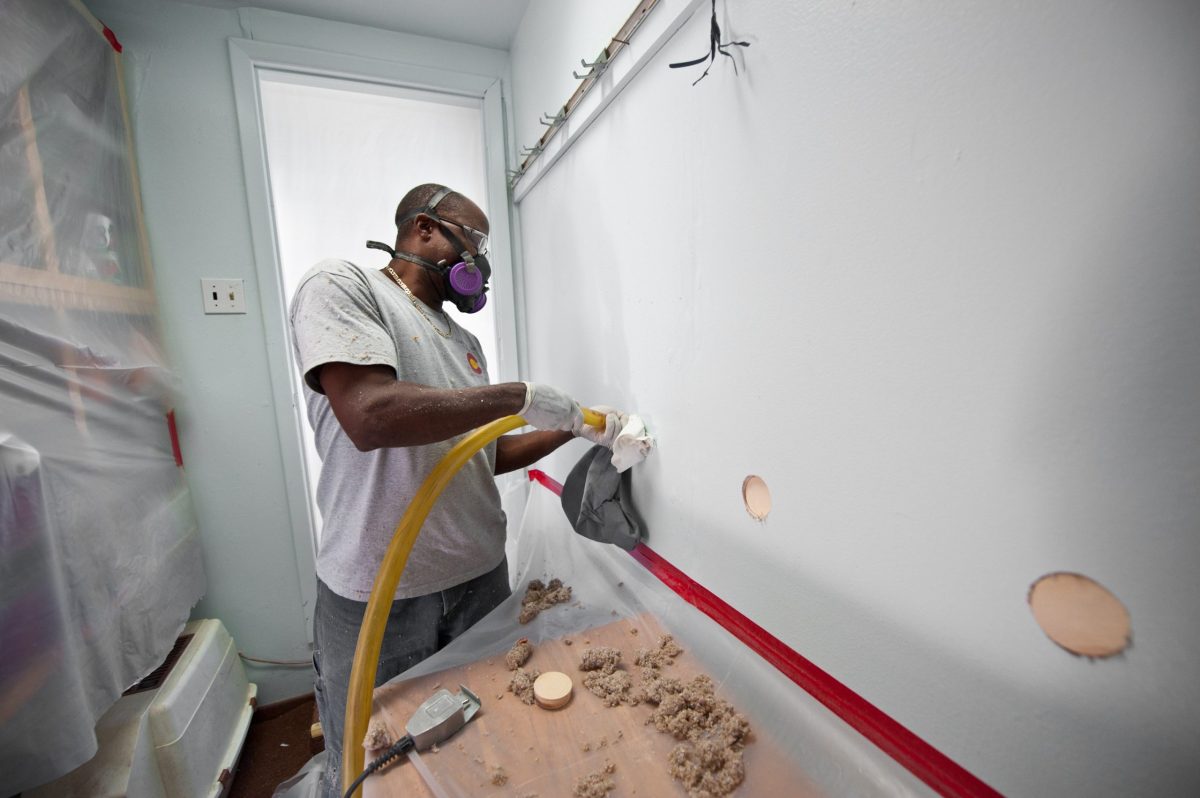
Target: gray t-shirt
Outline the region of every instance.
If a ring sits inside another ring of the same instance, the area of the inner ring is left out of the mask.
[[[391,366],[400,380],[441,388],[463,388],[488,384],[486,365],[478,339],[444,314],[421,303],[426,319],[405,293],[382,272],[360,269],[346,261],[325,259],[304,275],[289,309],[294,349],[304,380],[308,414],[322,466],[316,498],[325,523],[315,565],[319,578],[340,596],[365,602],[395,528],[424,479],[461,436],[435,444],[359,452],[341,427],[312,370],[329,362]],[[495,449],[495,442],[479,452],[454,476],[432,508],[412,550],[395,596],[407,598],[443,590],[493,570],[503,559],[506,523],[494,477]],[[448,323],[451,336],[445,339],[435,331],[429,319],[444,332]]]

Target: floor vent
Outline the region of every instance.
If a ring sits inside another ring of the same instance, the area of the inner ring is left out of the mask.
[[[139,682],[125,691],[122,695],[127,696],[149,690],[157,689],[171,672],[175,664],[186,648],[193,635],[188,634],[177,638],[174,645],[162,664]]]

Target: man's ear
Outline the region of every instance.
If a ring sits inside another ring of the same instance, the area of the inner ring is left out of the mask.
[[[416,216],[413,221],[414,229],[423,242],[430,241],[438,224],[429,215],[422,213]]]

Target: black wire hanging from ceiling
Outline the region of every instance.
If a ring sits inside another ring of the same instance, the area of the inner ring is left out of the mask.
[[[721,31],[717,20],[716,5],[716,0],[712,0],[712,13],[710,27],[710,52],[705,56],[687,61],[668,64],[670,69],[683,68],[698,65],[706,61],[710,62],[700,77],[695,80],[692,85],[694,86],[707,76],[715,60],[715,55],[719,53],[731,59],[736,74],[738,74],[736,60],[726,48],[733,46],[750,47],[750,42],[740,41],[721,42]]]

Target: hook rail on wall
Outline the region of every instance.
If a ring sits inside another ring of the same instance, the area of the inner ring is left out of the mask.
[[[589,62],[585,59],[580,59],[581,66],[590,69],[588,73],[581,75],[573,69],[572,73],[573,77],[578,80],[585,80],[599,77],[602,73],[609,60],[608,49],[602,50],[595,62]]]
[[[591,61],[580,59],[580,65],[590,71],[582,74],[575,70],[572,71],[573,78],[582,81],[566,104],[554,113],[543,113],[538,122],[548,128],[534,146],[522,148],[520,154],[523,159],[518,169],[509,171],[509,185],[512,189],[527,172],[532,164],[545,150],[546,146],[561,128],[589,91],[595,86],[619,51],[630,46],[630,40],[659,0],[640,0],[636,8],[607,46]]]

